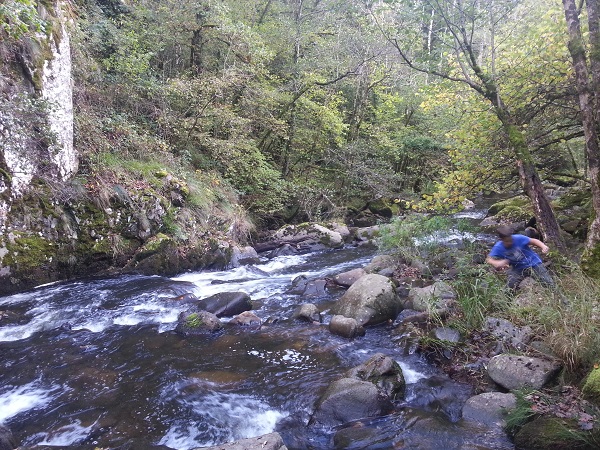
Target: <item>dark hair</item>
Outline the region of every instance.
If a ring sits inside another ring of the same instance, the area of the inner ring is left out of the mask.
[[[497,230],[497,234],[500,239],[504,239],[512,236],[512,230],[507,226],[500,226]]]

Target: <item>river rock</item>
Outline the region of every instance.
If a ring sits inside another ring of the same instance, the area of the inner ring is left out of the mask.
[[[293,319],[309,322],[321,322],[321,315],[319,310],[317,306],[313,304],[307,303],[301,305],[297,307],[292,316]]]
[[[230,320],[229,324],[236,325],[244,327],[253,328],[261,328],[261,319],[257,315],[250,311],[246,311],[234,317]]]
[[[389,268],[394,269],[397,264],[397,260],[393,256],[387,255],[379,255],[374,257],[371,261],[364,269],[367,273],[378,273],[382,270]]]
[[[331,230],[340,234],[344,240],[346,242],[350,241],[352,236],[350,231],[347,225],[338,223],[332,223],[327,226],[331,229]]]
[[[230,265],[235,268],[245,265],[260,264],[260,259],[256,250],[252,246],[240,247],[237,246],[233,247],[231,260]]]
[[[487,426],[505,427],[505,417],[508,412],[516,407],[516,396],[511,393],[490,392],[471,397],[465,404],[462,411],[462,415],[465,420],[481,423]]]
[[[268,254],[268,258],[272,259],[273,258],[284,256],[290,256],[294,255],[298,253],[297,249],[293,246],[289,244],[285,244],[275,249]]]
[[[344,244],[344,239],[340,233],[329,229],[319,224],[313,223],[306,223],[298,225],[286,225],[275,233],[274,238],[281,243],[296,244],[308,249],[331,248],[341,248]]]
[[[345,287],[349,287],[366,274],[365,270],[361,268],[357,268],[337,275],[334,278],[335,283],[341,286]]]
[[[345,317],[341,315],[334,315],[329,324],[329,329],[331,333],[340,336],[351,339],[358,336],[363,336],[365,332],[364,328],[354,319]]]
[[[272,433],[267,435],[246,439],[239,440],[231,443],[208,447],[195,448],[194,450],[287,450],[287,448],[284,444],[282,437],[277,433]]]
[[[322,297],[327,295],[327,280],[321,279],[317,280],[312,280],[308,281],[302,294],[306,297]]]
[[[492,358],[488,364],[488,374],[492,380],[501,386],[509,390],[517,390],[526,388],[535,389],[540,389],[551,380],[560,371],[561,367],[558,363],[544,359],[506,354],[502,354]]]
[[[354,231],[354,235],[356,240],[365,242],[370,241],[379,237],[380,233],[380,227],[377,225],[373,226],[366,227],[358,228]]]
[[[252,309],[252,305],[250,296],[243,292],[222,292],[201,300],[197,304],[200,309],[213,313],[218,317],[230,317]]]
[[[507,343],[513,347],[521,350],[525,345],[529,343],[533,337],[532,329],[528,326],[522,327],[518,327],[514,325],[509,321],[501,318],[487,317],[484,323],[484,329],[497,338]]]
[[[401,308],[400,302],[396,295],[394,286],[389,278],[375,274],[367,274],[354,283],[348,290],[334,305],[330,310],[334,314],[356,319],[359,325],[372,325],[395,319]]]
[[[327,426],[334,426],[363,418],[377,416],[381,415],[391,409],[391,404],[388,399],[381,395],[376,387],[373,383],[352,378],[342,378],[331,383],[326,391],[320,399],[317,404],[316,410],[313,416],[313,421],[319,424]]]
[[[178,322],[175,331],[185,336],[203,335],[217,332],[221,330],[223,326],[219,319],[216,315],[206,311],[190,311],[179,313]]]
[[[6,427],[0,424],[0,450],[12,450],[17,448],[18,446],[17,442],[14,437],[11,431]]]
[[[434,338],[443,341],[454,343],[458,343],[461,337],[459,332],[457,330],[447,327],[437,327],[432,331]]]
[[[375,441],[377,437],[382,433],[378,428],[374,428],[361,426],[350,426],[337,431],[334,436],[333,441],[336,450],[340,450],[357,448],[356,446],[356,442],[372,440]],[[362,446],[358,448],[366,448]]]
[[[349,378],[355,378],[373,383],[378,389],[382,393],[391,399],[395,400],[403,396],[406,385],[402,370],[398,363],[392,358],[381,353],[377,353],[364,363],[349,370],[345,376]]]
[[[434,311],[438,313],[445,312],[449,309],[452,302],[457,296],[451,286],[444,282],[438,281],[430,286],[419,288],[413,288],[409,291],[408,300],[412,307],[412,309],[423,312],[428,311]]]

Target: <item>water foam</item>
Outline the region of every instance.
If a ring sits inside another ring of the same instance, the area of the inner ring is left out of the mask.
[[[37,445],[55,446],[59,447],[77,445],[86,439],[90,434],[95,424],[94,423],[86,427],[82,425],[80,420],[76,420],[75,422],[64,426],[45,435],[42,441],[38,442]]]
[[[17,387],[0,394],[0,424],[9,419],[29,410],[41,408],[50,403],[54,398],[54,394],[58,388],[55,386],[50,388],[44,387],[39,380]]]
[[[247,395],[212,392],[202,396],[198,395],[179,400],[180,405],[191,410],[193,417],[189,420],[180,420],[173,424],[161,439],[158,444],[181,450],[188,450],[200,446],[211,446],[242,439],[264,435],[273,432],[278,421],[288,415],[270,407],[262,401]]]

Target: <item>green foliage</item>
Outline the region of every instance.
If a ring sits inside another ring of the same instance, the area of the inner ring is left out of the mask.
[[[0,27],[8,37],[9,39],[16,40],[32,33],[45,31],[45,23],[40,17],[37,10],[37,2],[33,0],[13,0],[9,1],[5,1],[0,4]]]
[[[518,391],[514,391],[516,398],[516,407],[508,412],[506,420],[506,424],[505,428],[508,433],[513,436],[528,422],[536,416],[535,412],[532,408],[532,404],[526,397],[531,394],[531,391],[526,391],[520,390]]]

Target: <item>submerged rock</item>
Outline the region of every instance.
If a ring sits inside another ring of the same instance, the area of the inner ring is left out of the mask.
[[[406,385],[402,370],[398,363],[392,358],[381,353],[377,353],[364,363],[350,370],[346,373],[346,377],[355,378],[373,383],[378,389],[382,393],[391,399],[395,400],[403,396]]]
[[[207,311],[191,311],[180,313],[175,331],[180,334],[187,337],[188,336],[212,334],[221,330],[223,326],[217,316]]]
[[[377,274],[369,274],[362,277],[351,286],[348,290],[336,303],[330,311],[334,314],[356,319],[359,325],[372,325],[395,319],[401,308],[401,304],[396,295],[394,287],[390,279]]]
[[[465,404],[462,411],[463,419],[480,423],[489,426],[493,426],[504,427],[506,414],[516,407],[516,396],[511,393],[506,394],[498,392],[482,393],[470,398]]]
[[[252,309],[252,305],[250,296],[243,292],[222,292],[201,300],[197,304],[199,308],[214,314],[218,317],[230,317]]]
[[[355,420],[363,418],[382,415],[391,409],[391,404],[388,399],[381,395],[377,388],[373,383],[352,378],[342,378],[331,383],[326,391],[317,403],[317,407],[312,419],[316,423],[327,426],[335,426]]]
[[[334,315],[329,324],[329,329],[331,333],[339,336],[351,339],[358,336],[362,336],[366,333],[364,329],[355,319],[346,317],[341,315]]]
[[[0,424],[0,450],[12,450],[17,448],[18,446],[17,442],[14,437],[11,431],[6,427]]]
[[[555,377],[562,367],[556,362],[538,358],[505,354],[493,357],[489,362],[488,367],[488,373],[494,382],[507,389],[512,390],[517,390],[526,388],[535,389],[540,389]]]
[[[231,443],[218,445],[209,447],[204,447],[193,449],[196,450],[287,450],[287,448],[284,444],[282,437],[277,433],[272,433],[270,434],[252,438],[239,440]]]
[[[307,304],[303,304],[297,307],[292,316],[293,319],[300,320],[308,322],[321,322],[321,315],[319,310],[316,305],[308,303]]]

